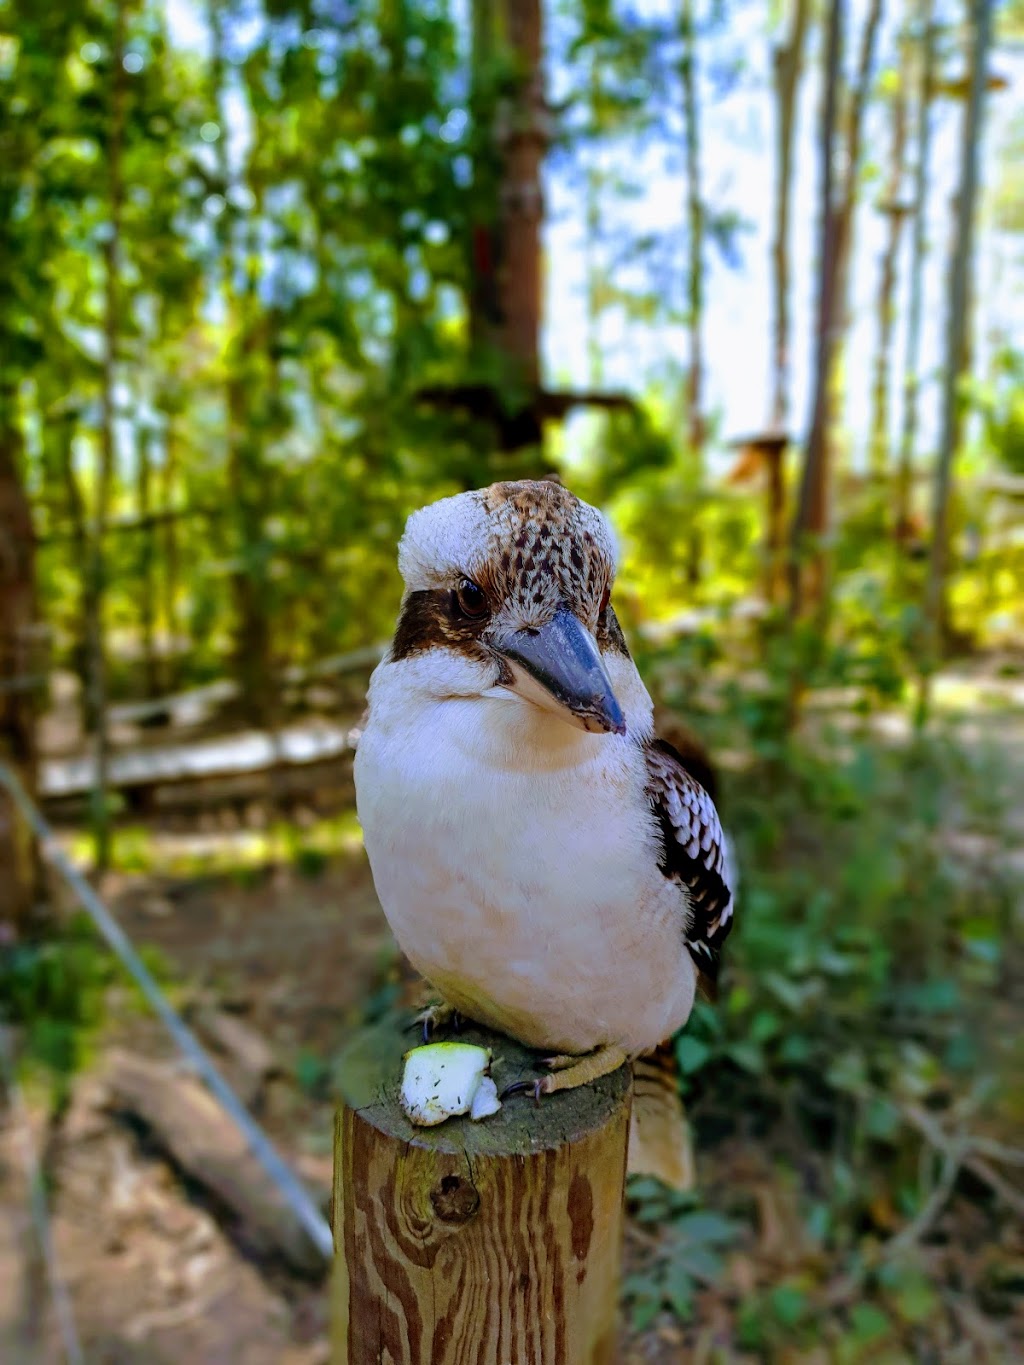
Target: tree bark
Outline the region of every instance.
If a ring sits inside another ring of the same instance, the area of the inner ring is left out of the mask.
[[[100,455],[92,530],[87,614],[90,656],[90,710],[94,721],[95,783],[93,798],[94,863],[97,871],[104,872],[110,864],[111,818],[108,799],[109,737],[107,714],[107,667],[104,612],[106,586],[105,535],[115,463],[115,388],[120,317],[119,280],[121,224],[123,191],[121,169],[124,129],[124,30],[125,20],[123,0],[117,0],[114,18],[110,126],[107,150],[108,160],[109,231],[104,243],[105,286],[104,343],[102,361]]]
[[[803,564],[806,536],[824,531],[827,403],[833,356],[833,296],[836,279],[836,216],[833,198],[833,157],[843,42],[844,0],[831,0],[825,54],[825,88],[820,135],[821,180],[818,271],[819,276],[813,361],[812,414],[792,535],[790,566],[790,613],[797,615],[802,603]]]
[[[927,228],[926,215],[930,165],[931,108],[934,95],[937,25],[931,20],[931,0],[921,0],[919,19],[923,26],[920,87],[918,99],[913,204],[913,230],[904,375],[904,398],[895,505],[895,536],[898,544],[904,543],[909,536],[912,472],[916,441],[919,386],[921,316],[923,304],[923,272],[927,248]]]
[[[777,174],[774,237],[772,252],[774,309],[773,366],[771,425],[782,432],[789,418],[790,357],[789,273],[789,245],[793,152],[797,95],[800,71],[808,25],[810,0],[796,0],[788,41],[775,52],[774,71],[777,102],[776,153]]]
[[[64,415],[54,423],[57,453],[64,496],[64,506],[79,573],[77,588],[77,608],[71,647],[72,665],[79,683],[78,708],[83,735],[95,733],[91,710],[90,665],[90,566],[91,554],[89,528],[84,500],[75,469],[73,445],[75,425],[71,417]]]
[[[878,299],[878,342],[873,389],[870,448],[872,472],[883,476],[889,466],[890,440],[890,381],[892,340],[895,317],[895,286],[903,219],[901,199],[904,174],[906,131],[906,90],[904,80],[900,75],[891,99],[892,135],[890,170],[887,188],[888,233],[880,264]]]
[[[987,63],[992,21],[992,0],[973,0],[968,9],[973,36],[970,93],[963,121],[956,226],[952,249],[944,360],[940,439],[934,486],[931,547],[925,603],[927,638],[918,718],[923,719],[927,709],[929,678],[940,656],[942,627],[946,617],[946,587],[948,548],[948,510],[954,460],[961,432],[962,402],[961,382],[966,371],[965,354],[969,282],[972,263],[979,146],[987,81]]]
[[[251,223],[252,240],[246,253],[246,283],[241,291],[233,286],[235,267],[230,239],[222,237],[224,302],[233,337],[226,359],[225,400],[227,424],[228,482],[236,531],[235,557],[238,563],[232,575],[234,614],[233,664],[244,718],[261,729],[273,723],[274,693],[265,537],[266,476],[260,428],[266,394],[261,391],[258,357],[266,353],[269,339],[266,313],[261,313],[255,272],[261,254],[256,225],[262,215],[262,192],[258,193]],[[222,127],[227,121],[219,110],[224,82],[224,16],[221,7],[211,0],[206,10],[213,41],[211,68],[214,101]],[[217,140],[220,177],[226,186],[234,179],[227,157],[226,138]]]
[[[180,577],[180,560],[176,518],[168,516],[163,523],[163,544],[162,611],[168,646],[164,661],[163,683],[167,692],[174,692],[179,681],[177,596]],[[165,411],[165,445],[161,484],[163,503],[166,508],[173,508],[177,470],[177,454],[178,438],[176,414],[169,406]]]
[[[883,0],[873,0],[863,29],[856,84],[851,94],[847,131],[846,171],[838,203],[833,191],[837,114],[845,14],[844,0],[832,0],[826,55],[826,88],[822,126],[822,214],[819,297],[815,343],[812,415],[791,550],[791,611],[797,615],[804,597],[800,558],[810,537],[814,550],[807,577],[808,597],[820,604],[824,598],[825,564],[821,546],[828,527],[830,451],[835,360],[844,325],[850,239],[856,200],[864,106],[867,98]]]
[[[697,93],[697,58],[693,0],[683,0],[681,16],[682,54],[680,72],[683,91],[689,249],[687,294],[690,361],[687,386],[688,442],[694,473],[694,485],[699,490],[703,480],[705,429],[703,417],[703,259],[704,215],[701,195],[699,105]],[[690,587],[698,585],[701,575],[701,538],[698,525],[695,519],[691,527],[687,559],[687,577]]]
[[[139,520],[139,618],[142,643],[146,698],[159,696],[161,689],[161,680],[156,648],[155,530],[151,514],[152,466],[150,444],[152,437],[148,431],[140,430],[136,432],[137,484],[137,509]]]
[[[499,386],[532,394],[540,384],[539,338],[542,302],[542,263],[540,237],[543,214],[541,167],[547,138],[542,49],[541,0],[473,0],[473,72],[471,102],[475,127],[477,188],[470,246],[470,341],[485,372],[497,366]],[[508,58],[514,70],[514,79],[500,93],[495,83],[498,57]]]
[[[27,792],[34,796],[36,784],[36,688],[33,680],[38,672],[35,576],[35,540],[30,508],[21,480],[19,465],[21,441],[16,415],[13,385],[4,384],[0,397],[0,758],[11,766]],[[33,839],[4,789],[0,788],[0,932],[7,926],[17,936],[31,919],[40,895],[39,865]]]

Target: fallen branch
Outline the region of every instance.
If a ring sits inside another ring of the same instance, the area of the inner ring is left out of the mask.
[[[238,1220],[244,1240],[258,1252],[281,1255],[296,1271],[316,1276],[324,1270],[324,1257],[303,1221],[267,1176],[260,1163],[247,1148],[245,1138],[198,1080],[169,1065],[119,1050],[113,1052],[103,1077],[108,1095],[106,1108],[128,1114],[140,1121],[180,1170],[204,1188]]]
[[[921,1239],[929,1232],[951,1193],[961,1170],[968,1171],[988,1187],[994,1195],[1019,1216],[1024,1217],[1024,1194],[992,1167],[991,1160],[1004,1160],[1008,1164],[1016,1166],[1024,1165],[1024,1153],[967,1131],[951,1135],[920,1105],[908,1104],[901,1107],[902,1116],[944,1160],[937,1184],[914,1219],[890,1239],[885,1248],[885,1255],[898,1255]]]

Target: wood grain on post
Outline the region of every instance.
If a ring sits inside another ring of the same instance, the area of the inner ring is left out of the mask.
[[[624,1186],[630,1103],[630,1068],[575,1091],[545,1096],[538,1107],[529,1096],[510,1097],[499,1113],[477,1124],[461,1116],[430,1130],[410,1126],[397,1100],[403,1053],[417,1040],[393,1021],[361,1034],[342,1060],[340,1082],[344,1103],[337,1116],[334,1155],[334,1218],[336,1269],[332,1298],[332,1365],[610,1365],[616,1354]],[[459,1040],[491,1047],[498,1089],[536,1073],[533,1055],[509,1040],[474,1028],[465,1029]]]

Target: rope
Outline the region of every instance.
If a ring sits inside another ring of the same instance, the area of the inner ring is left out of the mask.
[[[66,1358],[70,1365],[86,1365],[67,1289],[60,1275],[51,1232],[44,1182],[32,1143],[30,1123],[15,1073],[14,1060],[8,1030],[0,1025],[0,1073],[9,1096],[11,1109],[20,1137],[25,1170],[29,1183],[30,1210],[35,1227]]]
[[[129,939],[84,877],[73,867],[57,843],[53,831],[28,796],[15,773],[0,760],[0,785],[6,787],[19,811],[38,838],[43,856],[65,879],[116,956],[130,974],[188,1062],[202,1078],[244,1138],[250,1150],[286,1201],[326,1262],[333,1255],[333,1236],[329,1225],[306,1190],[222,1076],[194,1034],[171,1006]]]

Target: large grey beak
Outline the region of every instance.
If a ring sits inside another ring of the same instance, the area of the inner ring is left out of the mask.
[[[491,642],[513,669],[512,689],[537,704],[553,711],[563,719],[588,731],[625,734],[625,719],[593,636],[567,608],[560,608],[549,623],[537,629],[528,628],[505,635]]]

